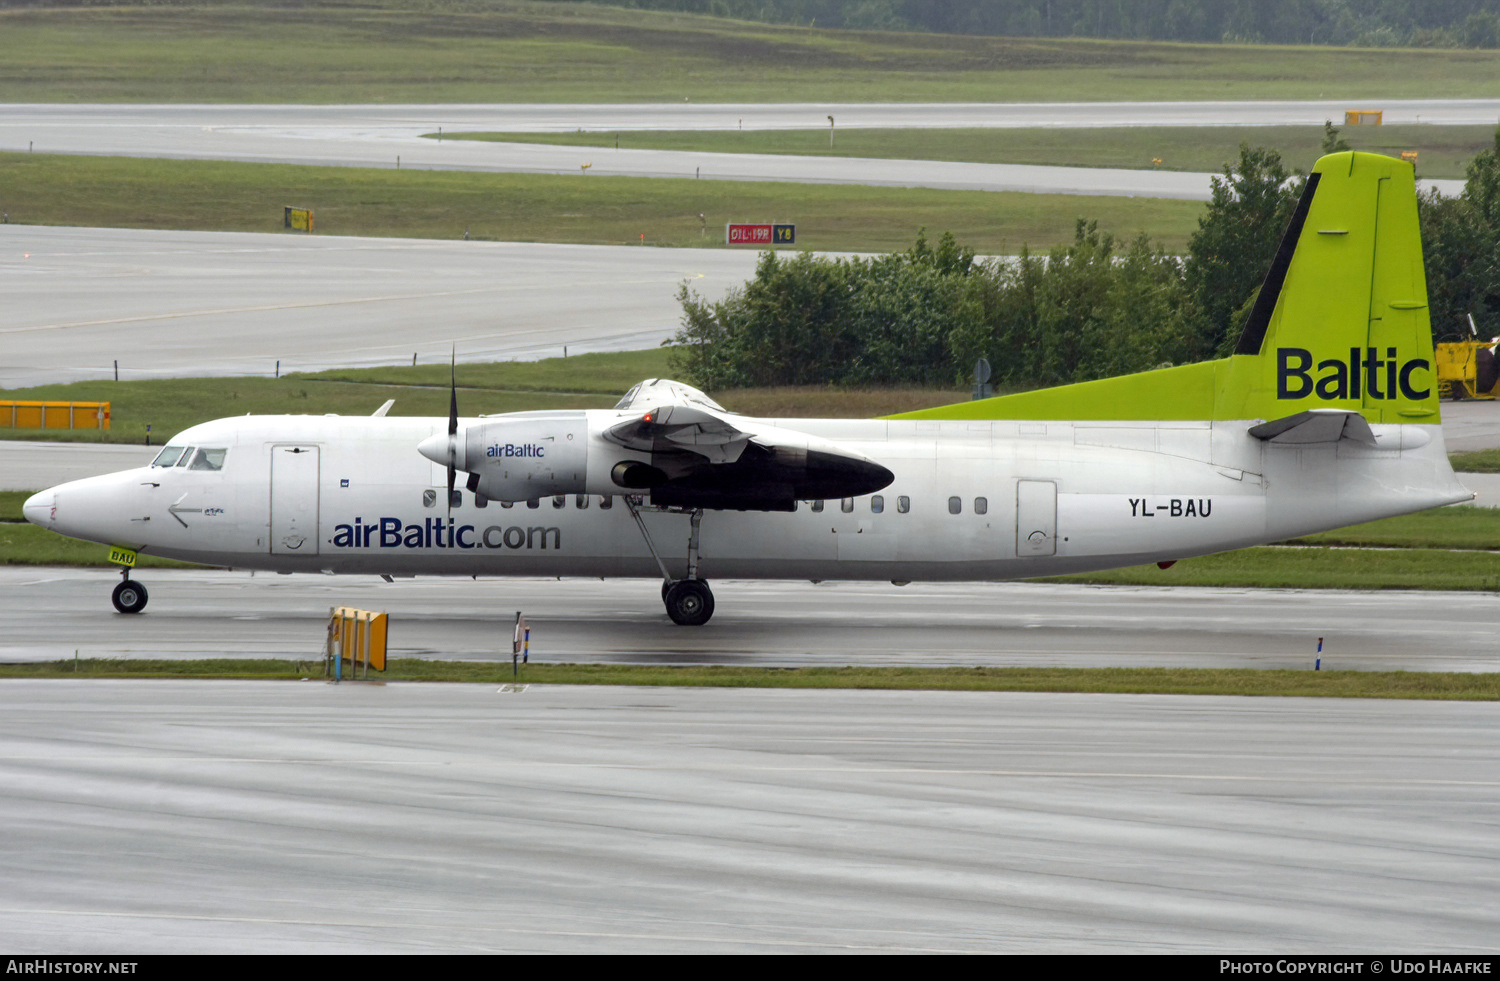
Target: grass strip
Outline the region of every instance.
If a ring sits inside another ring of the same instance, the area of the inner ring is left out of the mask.
[[[106,545],[64,537],[39,526],[8,520],[0,523],[0,566],[59,566],[79,568],[120,568],[107,560],[109,549]],[[202,567],[141,553],[138,557],[136,568],[172,568],[183,569]]]
[[[433,682],[497,684],[620,685],[637,686],[1041,692],[1426,699],[1485,701],[1500,700],[1500,674],[1486,673],[1144,668],[1071,669],[1061,668],[872,668],[862,667],[754,668],[738,666],[694,666],[527,664],[513,677],[511,664],[392,659],[386,672],[374,672],[370,677],[389,682]],[[322,662],[261,659],[127,660],[89,659],[0,664],[0,678],[181,678],[247,680],[323,680]]]
[[[377,237],[477,240],[705,248],[727,248],[722,227],[729,221],[795,221],[800,249],[885,253],[909,248],[920,229],[947,232],[982,254],[1013,253],[1028,245],[1035,251],[1073,241],[1077,218],[1097,219],[1100,227],[1128,240],[1143,232],[1170,251],[1183,251],[1203,212],[1202,202],[1110,196],[1060,195],[807,183],[619,177],[317,166],[0,152],[5,208],[12,224],[281,233],[286,204],[313,209],[319,234]]]
[[[111,5],[60,1],[45,5],[14,5],[0,12],[0,35],[5,38],[4,97],[11,102],[432,103],[668,101],[832,102],[887,101],[1069,101],[1329,98],[1350,100],[1351,108],[1377,107],[1380,98],[1491,97],[1500,92],[1500,63],[1485,49],[1420,50],[977,37],[832,30],[753,23],[680,13],[522,0],[388,0],[283,2],[223,0]]]
[[[1315,546],[1300,548],[1270,546],[1240,550],[1181,561],[1166,570],[1150,565],[1038,580],[1048,582],[1114,585],[1377,590],[1388,589],[1487,592],[1500,591],[1500,552],[1407,548],[1336,548]],[[112,568],[106,546],[64,538],[30,523],[0,522],[0,565]],[[139,568],[191,568],[195,566],[141,554]]]
[[[21,522],[25,520],[22,509],[25,501],[34,491],[0,491],[0,524]],[[2,535],[5,529],[0,529]]]
[[[280,378],[244,376],[123,381],[101,380],[39,386],[5,391],[8,399],[58,401],[111,401],[112,429],[44,430],[0,427],[0,439],[128,444],[144,444],[148,424],[155,444],[192,425],[232,415],[285,413],[369,415],[387,399],[395,399],[391,416],[447,416],[449,364],[400,366],[285,374]],[[530,362],[471,363],[457,367],[461,406],[466,415],[544,409],[609,408],[634,384],[649,377],[673,377],[667,348],[641,351],[585,354]],[[826,387],[784,387],[714,393],[731,412],[786,418],[868,418],[965,400],[968,392],[943,389],[837,389]]]
[[[448,366],[442,366],[442,386],[400,385],[326,380],[316,375],[287,374],[278,379],[266,377],[195,378],[140,381],[90,381],[13,390],[6,397],[27,400],[80,401],[111,401],[113,418],[111,430],[49,430],[0,428],[0,439],[129,444],[145,445],[146,426],[150,424],[153,444],[157,445],[189,426],[214,419],[247,414],[369,415],[388,399],[395,399],[391,416],[448,416]],[[466,368],[460,367],[460,403],[466,415],[548,409],[607,408],[615,404],[628,385],[611,394],[567,393],[473,389],[466,382]]]
[[[1342,529],[1310,535],[1291,540],[1290,544],[1361,547],[1490,550],[1500,549],[1500,509],[1466,505],[1436,509],[1350,526]]]
[[[1322,154],[1323,126],[1194,127],[1000,128],[848,128],[837,131],[832,142],[826,129],[696,131],[580,131],[557,133],[442,133],[440,138],[620,149],[631,149],[893,159],[911,159],[1036,165],[1221,172],[1227,164],[1238,161],[1240,143],[1277,149],[1288,166],[1309,170]],[[1397,156],[1404,151],[1417,151],[1419,176],[1431,178],[1463,178],[1469,160],[1494,144],[1494,125],[1442,126],[1413,124],[1345,127],[1335,119],[1351,149]]]
[[[1475,473],[1500,473],[1500,449],[1490,449],[1477,451],[1450,453],[1450,463],[1456,471]]]
[[[1490,592],[1500,590],[1500,553],[1466,550],[1406,548],[1352,548],[1267,546],[1249,548],[1179,561],[1164,571],[1154,564],[1086,574],[1048,578],[1042,581],[1119,585],[1371,590],[1392,589]]]

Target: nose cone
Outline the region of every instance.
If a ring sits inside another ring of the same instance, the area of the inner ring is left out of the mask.
[[[448,437],[444,434],[436,434],[421,441],[418,446],[418,452],[424,457],[437,464],[446,466],[448,461]]]
[[[23,515],[28,521],[43,527],[50,527],[55,519],[55,499],[53,490],[49,489],[30,496],[23,505]]]
[[[432,462],[445,467],[450,464],[450,437],[445,433],[439,433],[422,440],[418,446],[418,452]],[[463,469],[465,462],[463,450],[464,443],[461,434],[454,438],[455,446],[455,458],[452,463],[459,469]]]

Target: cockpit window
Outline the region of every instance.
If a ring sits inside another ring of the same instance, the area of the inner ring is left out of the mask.
[[[639,390],[641,386],[638,384],[628,390],[626,394],[620,399],[614,407],[617,410],[622,410],[628,408]]]
[[[172,467],[179,459],[183,451],[183,447],[169,445],[163,449],[151,463],[151,467]]]
[[[193,457],[196,447],[188,446],[176,463],[176,467],[187,467]]]
[[[218,471],[222,469],[227,450],[226,448],[199,448],[189,466],[189,470],[206,471]]]

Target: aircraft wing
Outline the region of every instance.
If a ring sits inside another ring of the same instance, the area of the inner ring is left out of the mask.
[[[617,484],[650,492],[654,502],[672,506],[791,510],[796,501],[860,496],[880,490],[895,478],[890,470],[851,450],[810,434],[731,416],[705,397],[645,407],[638,393],[626,405],[640,412],[603,430],[603,439],[635,452],[649,454],[649,463],[625,464],[615,470]],[[702,395],[686,386],[671,382],[674,391],[656,394],[680,398],[683,391]]]
[[[644,411],[641,416],[605,429],[604,438],[632,450],[654,453],[680,451],[695,453],[714,463],[732,463],[738,460],[752,437],[719,415],[699,407],[683,405],[667,405]]]

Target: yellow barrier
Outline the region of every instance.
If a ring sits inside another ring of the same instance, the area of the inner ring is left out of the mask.
[[[1345,125],[1359,125],[1364,124],[1381,125],[1383,121],[1383,110],[1347,110],[1345,114]]]
[[[0,425],[15,428],[55,429],[92,428],[110,430],[111,412],[111,402],[101,402],[0,401]]]
[[[314,214],[312,209],[296,208],[284,206],[284,227],[289,229],[298,230],[311,233],[314,229]]]
[[[388,633],[388,614],[345,607],[330,608],[325,649],[325,674],[331,672],[339,677],[342,661],[350,661],[352,668],[364,663],[367,677],[370,668],[380,671],[385,671]]]

